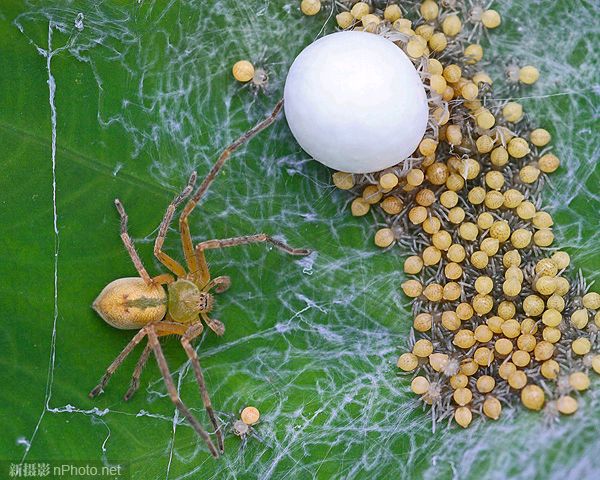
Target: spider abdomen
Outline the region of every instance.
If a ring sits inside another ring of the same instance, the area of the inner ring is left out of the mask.
[[[167,306],[167,295],[163,287],[157,284],[148,285],[141,277],[128,277],[115,280],[106,286],[98,296],[91,306],[110,325],[119,329],[139,329],[151,322],[158,321],[165,317]]]

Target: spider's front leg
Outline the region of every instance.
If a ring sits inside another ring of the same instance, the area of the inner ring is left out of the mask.
[[[189,216],[204,196],[226,162],[230,157],[238,148],[275,122],[276,119],[283,106],[283,99],[278,101],[270,115],[247,131],[228,146],[221,154],[191,198],[188,201],[183,210],[179,219],[181,240],[184,253],[188,269],[197,279],[197,283],[204,284],[210,281],[210,273],[203,252],[194,249],[188,221]]]
[[[221,321],[216,319],[212,319],[205,313],[201,313],[200,315],[207,325],[216,335],[220,336],[224,335],[225,329],[225,325]]]
[[[186,276],[186,270],[175,260],[163,251],[162,250],[169,226],[178,205],[186,199],[191,193],[196,180],[196,172],[193,172],[190,177],[186,186],[179,195],[176,196],[168,207],[159,228],[159,232],[155,240],[154,249],[154,254],[159,261],[178,277],[182,278]]]
[[[217,249],[250,244],[255,243],[270,243],[283,252],[293,255],[305,256],[310,254],[312,250],[300,248],[295,248],[290,246],[284,242],[271,237],[262,233],[260,234],[251,235],[221,239],[214,239],[205,241],[197,244],[195,248],[197,253],[202,254],[204,250],[211,249]]]

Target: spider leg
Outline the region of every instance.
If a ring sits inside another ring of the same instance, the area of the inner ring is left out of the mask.
[[[257,433],[256,429],[252,428],[251,428],[249,432],[249,436],[250,435],[254,438],[255,438],[260,442],[262,443],[263,442],[263,438]]]
[[[224,453],[223,433],[215,414],[207,389],[202,369],[198,357],[197,353],[190,343],[203,332],[203,324],[199,321],[190,326],[180,340],[185,351],[192,364],[201,395],[203,403],[212,424],[214,426],[217,437],[217,441],[220,452]]]
[[[188,183],[181,193],[175,197],[167,209],[159,228],[159,232],[156,238],[154,246],[154,254],[158,260],[178,277],[186,277],[186,271],[178,262],[162,251],[163,246],[169,226],[177,207],[189,196],[193,189],[196,179],[196,172],[193,172],[190,177]]]
[[[89,394],[91,399],[101,393],[112,376],[131,351],[140,343],[147,334],[148,330],[151,326],[158,331],[158,335],[168,335],[172,334],[183,335],[186,329],[183,325],[167,321],[161,321],[154,324],[143,327],[132,339],[115,359],[108,368],[98,384]],[[134,375],[139,367],[140,375],[144,365],[140,365],[144,352],[138,362]],[[135,392],[135,389],[129,397]]]
[[[204,291],[208,292],[214,288],[216,293],[222,293],[229,289],[231,284],[231,280],[229,276],[219,276],[209,282],[203,289]]]
[[[161,274],[152,278],[152,282],[156,284],[162,285],[169,284],[174,282],[174,278],[172,275],[168,274]]]
[[[102,392],[111,377],[129,354],[141,341],[147,334],[147,327],[144,327],[138,332],[109,366],[96,387],[89,392],[89,397],[93,398]]]
[[[129,388],[124,396],[124,400],[128,401],[139,388],[140,378],[144,367],[149,357],[152,349],[147,343],[137,363],[133,374],[131,379],[131,383]]]
[[[148,329],[148,341],[153,351],[171,399],[177,408],[186,419],[196,432],[205,442],[213,458],[219,458],[219,453],[212,442],[208,434],[192,414],[182,401],[176,389],[156,333],[152,324]]]
[[[201,316],[206,323],[207,325],[216,335],[221,336],[224,334],[225,330],[225,325],[220,321],[216,319],[210,319],[206,313],[200,313]]]
[[[207,283],[210,279],[210,275],[206,261],[203,252],[193,251],[192,239],[189,228],[188,217],[205,194],[228,158],[242,145],[274,122],[283,105],[283,98],[277,104],[270,115],[246,132],[226,148],[221,154],[203,181],[185,207],[179,219],[181,237],[189,272],[199,272],[199,279],[200,283]]]
[[[311,250],[305,249],[297,249],[290,246],[263,233],[259,234],[222,239],[215,239],[202,242],[196,245],[196,251],[203,251],[207,249],[214,249],[230,247],[241,245],[245,245],[253,243],[266,242],[291,255],[307,255],[311,253]]]
[[[145,268],[136,250],[132,240],[128,232],[127,223],[128,225],[128,217],[122,204],[119,199],[115,199],[115,205],[120,216],[121,221],[120,230],[120,235],[124,245],[140,277],[149,285],[152,283],[152,279]]]

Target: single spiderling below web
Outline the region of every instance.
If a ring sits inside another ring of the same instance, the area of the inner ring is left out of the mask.
[[[269,82],[269,77],[267,71],[260,67],[255,69],[255,72],[252,79],[250,83],[251,87],[257,92],[260,91],[264,91],[268,88]]]
[[[220,412],[218,414],[226,419],[222,423],[224,424],[226,429],[230,430],[233,434],[241,438],[241,449],[245,448],[248,438],[253,437],[261,442],[262,440],[256,429],[256,425],[259,423],[260,413],[256,407],[248,406],[241,410],[238,415]]]
[[[267,89],[269,79],[268,74],[264,68],[260,67],[256,68],[249,60],[240,60],[233,65],[232,69],[232,73],[235,79],[239,82],[249,85],[255,92],[264,91]]]
[[[200,185],[192,195],[196,181],[196,172],[192,173],[187,185],[168,207],[159,228],[154,247],[154,255],[171,273],[151,277],[144,266],[129,235],[127,225],[128,218],[122,203],[117,199],[115,204],[121,219],[121,238],[140,277],[120,278],[107,285],[93,303],[93,308],[111,326],[121,329],[139,330],[138,332],[111,364],[97,386],[88,395],[94,397],[100,394],[114,373],[136,346],[147,336],[148,341],[138,361],[132,376],[131,385],[124,398],[128,401],[138,388],[142,371],[151,353],[155,356],[171,400],[200,437],[204,440],[212,456],[216,458],[224,451],[223,432],[214,412],[196,350],[192,346],[192,341],[201,335],[205,325],[216,334],[222,336],[226,329],[222,322],[209,316],[214,307],[215,299],[213,292],[222,294],[230,287],[231,281],[227,276],[212,278],[205,256],[205,250],[225,248],[256,243],[269,243],[284,252],[293,255],[309,255],[309,250],[292,248],[285,243],[262,233],[232,238],[207,240],[194,246],[188,222],[189,216],[206,193],[227,160],[235,150],[274,122],[282,106],[282,100],[276,106],[271,115],[244,134],[225,149]],[[181,399],[177,390],[161,347],[159,337],[177,334],[192,365],[203,403],[217,438],[216,448],[209,435]],[[162,250],[167,233],[177,207],[191,195],[179,219],[179,227],[186,268]],[[249,428],[258,421],[260,415],[256,408],[247,406],[242,413],[242,423]]]

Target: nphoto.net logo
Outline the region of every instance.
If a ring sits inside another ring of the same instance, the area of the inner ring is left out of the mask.
[[[12,479],[27,478],[64,479],[84,479],[115,480],[127,480],[130,478],[128,465],[124,463],[109,464],[108,465],[98,461],[59,461],[54,460],[50,461],[23,462],[21,463],[13,462],[2,462],[2,471],[6,476],[0,474],[0,477]]]

